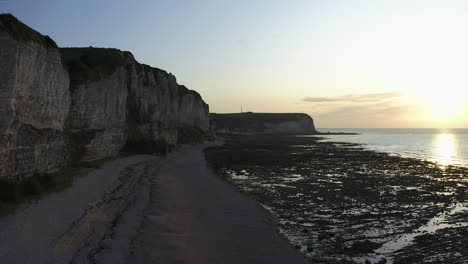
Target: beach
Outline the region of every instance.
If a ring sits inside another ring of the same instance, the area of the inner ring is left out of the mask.
[[[206,162],[202,151],[210,143],[185,148],[170,154],[166,157],[144,155],[120,157],[106,163],[99,168],[76,178],[72,187],[21,206],[14,214],[0,218],[0,257],[5,264],[26,263],[204,263],[307,263],[302,254],[292,247],[279,231],[276,221],[269,212],[216,175]]]
[[[144,155],[121,156],[104,162],[97,168],[86,170],[76,177],[71,187],[20,206],[15,213],[0,218],[0,256],[6,264],[27,263],[430,263],[462,263],[468,256],[465,246],[468,242],[467,223],[467,168],[440,164],[367,150],[360,144],[324,141],[319,137],[299,137],[289,134],[263,135],[223,135],[225,142],[207,143],[180,148],[166,156]]]

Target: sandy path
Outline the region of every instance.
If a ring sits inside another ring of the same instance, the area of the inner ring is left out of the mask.
[[[182,153],[169,163],[165,164],[161,169],[158,177],[153,185],[153,194],[150,205],[146,212],[145,218],[134,256],[129,263],[253,263],[257,264],[266,263],[306,263],[303,257],[291,247],[283,236],[277,233],[275,224],[272,216],[255,202],[241,194],[229,184],[212,173],[211,169],[206,165],[201,146],[197,146]]]
[[[171,155],[166,158],[140,155],[122,158],[109,162],[85,176],[77,178],[71,188],[24,206],[14,214],[0,219],[0,264],[106,263],[261,263],[307,263],[277,231],[274,221],[267,211],[248,198],[242,195],[230,185],[212,173],[206,164],[202,151],[205,146],[199,145]]]
[[[99,205],[103,199],[103,194],[109,194],[116,191],[116,186],[120,182],[119,178],[125,174],[125,170],[138,163],[152,161],[156,162],[159,158],[141,155],[115,159],[107,163],[100,168],[92,171],[85,176],[75,178],[72,188],[53,194],[20,207],[15,214],[0,218],[0,264],[14,264],[69,263],[73,254],[68,249],[75,249],[85,243],[84,237],[96,231],[96,222],[102,220],[110,220],[110,216],[106,216],[106,212],[99,210]],[[70,236],[70,230],[74,230],[74,235]]]

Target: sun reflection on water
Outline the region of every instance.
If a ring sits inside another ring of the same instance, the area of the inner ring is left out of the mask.
[[[445,133],[441,133],[441,134],[436,135],[433,142],[433,155],[438,163],[444,166],[454,163],[453,159],[456,155],[456,145],[455,136],[452,134]]]

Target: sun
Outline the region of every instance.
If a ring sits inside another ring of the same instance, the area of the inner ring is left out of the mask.
[[[450,119],[457,119],[462,113],[464,109],[464,95],[460,92],[452,90],[442,90],[435,92],[428,92],[420,95],[423,104],[427,106],[432,117],[445,120]]]
[[[424,113],[425,118],[436,119],[442,121],[456,121],[462,119],[467,109],[468,89],[468,78],[464,75],[452,68],[443,69],[439,68],[435,69],[431,69],[427,67],[420,66],[419,69],[414,71],[406,76],[405,83],[407,89],[414,97],[416,103],[421,106],[422,113]]]

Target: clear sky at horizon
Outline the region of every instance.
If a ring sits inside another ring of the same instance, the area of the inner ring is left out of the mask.
[[[113,47],[132,52],[138,61],[173,73],[181,84],[198,91],[209,105],[211,112],[239,112],[242,105],[244,111],[263,112],[304,112],[313,116],[318,127],[468,127],[468,64],[468,1],[456,0],[435,1],[429,0],[296,0],[290,1],[268,0],[141,0],[137,1],[107,0],[0,0],[0,11],[11,13],[39,32],[49,35],[62,47],[79,46]]]

